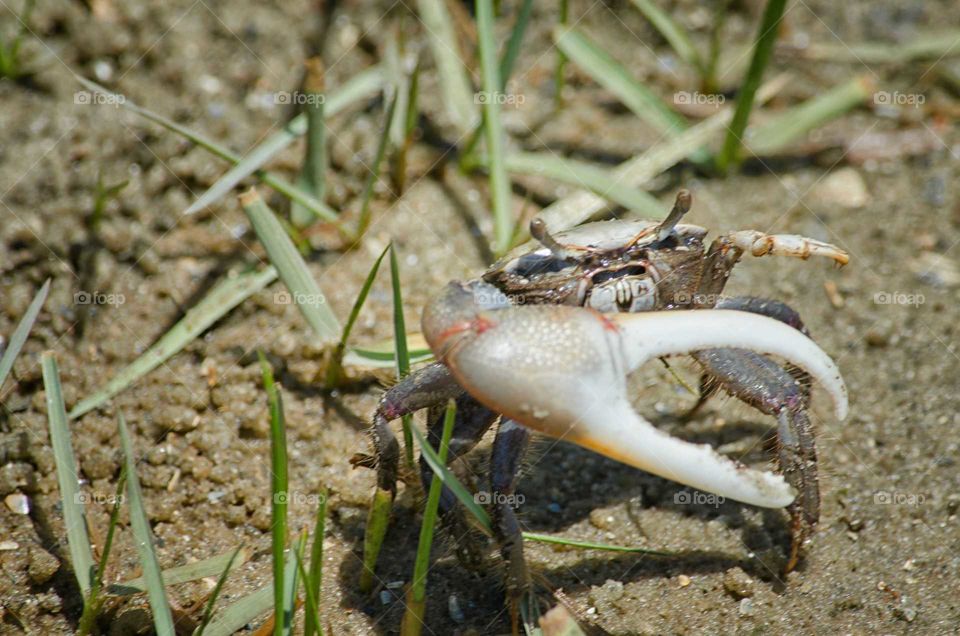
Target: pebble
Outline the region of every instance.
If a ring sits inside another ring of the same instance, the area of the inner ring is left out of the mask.
[[[691,580],[689,576],[680,574],[678,577],[678,581],[679,587],[684,588],[691,584]]]
[[[0,541],[0,551],[10,551],[15,550],[19,548],[19,544],[14,541],[5,540],[7,541]]]
[[[744,598],[740,601],[738,610],[739,614],[743,616],[752,616],[754,613],[754,605],[753,601],[749,598]]]
[[[746,598],[750,597],[754,594],[755,588],[754,581],[739,567],[735,567],[725,571],[723,579],[723,585],[727,592],[737,598]]]
[[[27,515],[30,511],[30,506],[28,496],[18,493],[12,493],[14,494],[7,495],[4,500],[7,507],[16,514]]]
[[[939,287],[955,287],[960,285],[960,269],[955,261],[948,257],[937,253],[927,252],[909,262],[909,267],[921,281]]]
[[[47,582],[58,570],[60,566],[59,560],[48,552],[38,546],[32,546],[29,551],[28,575],[31,581],[35,584],[42,584]]]
[[[831,173],[820,182],[814,189],[815,196],[823,202],[828,204],[835,205],[850,209],[862,208],[870,202],[871,196],[863,179],[856,169],[849,167],[845,167]]]
[[[387,590],[381,590],[380,594],[380,598],[382,605],[389,605],[393,599],[393,595]]]

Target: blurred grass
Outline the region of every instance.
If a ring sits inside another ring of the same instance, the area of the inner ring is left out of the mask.
[[[306,143],[305,154],[300,174],[296,183],[299,188],[322,203],[325,197],[326,187],[326,174],[328,170],[327,137],[324,110],[324,68],[320,58],[312,58],[306,61],[306,74],[304,89],[306,101],[304,111],[307,121]],[[314,214],[307,208],[294,200],[291,206],[291,223],[298,228],[306,227],[315,220]]]
[[[127,481],[127,492],[131,529],[139,556],[156,631],[159,636],[173,636],[176,632],[170,607],[155,550],[152,532],[146,512],[141,488],[136,470],[137,461],[124,417],[121,413],[118,418],[118,431],[124,458],[125,473]]]
[[[443,0],[418,0],[417,5],[419,14],[425,28],[424,33],[432,53],[438,74],[446,112],[451,121],[461,134],[468,132],[479,120],[473,106],[474,102],[473,91],[469,76],[469,71],[462,60],[459,44],[450,14]]]
[[[212,618],[215,606],[224,585],[234,565],[236,558],[241,554],[242,546],[238,546],[231,554],[226,565],[223,569],[205,605],[203,614],[200,623],[193,633],[193,636],[203,636],[204,633]]]
[[[514,221],[511,206],[511,187],[504,160],[504,150],[505,136],[500,118],[500,96],[502,92],[499,66],[496,56],[497,49],[494,35],[493,0],[477,0],[476,9],[483,93],[482,106],[488,164],[490,195],[494,221],[494,253],[498,256],[505,254],[511,247]]]
[[[84,601],[82,613],[78,623],[77,634],[81,636],[91,633],[96,629],[96,621],[107,597],[101,595],[107,565],[112,548],[119,517],[126,481],[125,469],[121,467],[121,472],[116,487],[114,500],[110,515],[106,539],[105,539],[96,571],[92,579],[90,592]]]
[[[15,14],[16,20],[15,34],[8,41],[0,32],[0,78],[5,78],[15,81],[25,76],[26,72],[21,65],[20,48],[29,29],[29,24],[35,4],[35,0],[24,0],[19,16]]]
[[[306,594],[309,602],[312,606],[306,615],[304,629],[304,636],[322,635],[322,630],[320,624],[320,599],[322,588],[322,580],[326,513],[328,496],[328,491],[324,487],[319,494],[319,499],[315,519],[312,544],[310,554],[309,571],[302,574]]]
[[[744,133],[753,107],[757,90],[760,86],[764,72],[769,61],[777,38],[786,3],[786,0],[767,0],[755,43],[753,55],[746,76],[738,94],[736,108],[722,148],[715,160],[716,169],[723,175],[732,167],[739,164]]]
[[[0,359],[0,391],[13,366],[15,361],[27,339],[39,313],[43,306],[48,295],[52,279],[47,279],[35,296],[21,318],[17,326],[12,334]]]

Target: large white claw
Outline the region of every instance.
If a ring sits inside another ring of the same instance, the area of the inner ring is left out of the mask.
[[[435,353],[446,363],[462,386],[485,405],[543,433],[574,442],[622,462],[675,481],[728,498],[763,507],[786,507],[796,495],[781,476],[747,468],[717,454],[711,447],[684,442],[657,429],[633,410],[628,399],[626,374],[651,358],[708,348],[733,347],[778,355],[806,370],[826,387],[834,400],[837,417],[844,418],[848,409],[845,388],[836,366],[818,346],[800,332],[771,318],[733,310],[699,310],[605,315],[580,307],[526,306],[474,312],[425,314],[425,332]]]

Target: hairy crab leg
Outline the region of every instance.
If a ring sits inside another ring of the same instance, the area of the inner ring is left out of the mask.
[[[737,347],[781,356],[810,372],[833,396],[838,418],[844,418],[847,410],[845,389],[835,364],[813,342],[794,329],[764,316],[729,310],[711,310],[605,315],[581,307],[543,306],[510,307],[488,311],[473,302],[475,289],[453,285],[424,312],[424,332],[436,355],[445,362],[461,385],[481,402],[535,430],[578,443],[610,457],[680,483],[743,502],[764,507],[782,507],[791,504],[796,493],[779,475],[748,469],[716,453],[711,447],[678,440],[655,428],[630,407],[625,376],[642,363],[656,357],[718,347]]]

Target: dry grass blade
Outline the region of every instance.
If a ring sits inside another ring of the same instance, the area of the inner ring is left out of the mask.
[[[249,297],[264,288],[278,276],[276,270],[270,267],[262,271],[245,273],[229,277],[215,288],[152,346],[132,363],[126,367],[103,387],[77,404],[70,412],[70,418],[75,418],[99,406],[169,359],[226,314]]]
[[[79,485],[79,475],[71,441],[63,399],[58,367],[53,352],[46,352],[40,357],[45,392],[51,444],[53,451],[71,562],[83,598],[88,600],[96,565],[91,549],[82,496]]]
[[[273,212],[261,198],[254,188],[240,196],[240,203],[259,239],[263,245],[272,264],[289,291],[290,301],[294,303],[319,339],[323,342],[336,341],[342,331],[339,322],[328,305],[327,300],[296,247]]]
[[[214,203],[231,191],[244,179],[260,171],[266,163],[307,132],[307,120],[305,114],[300,114],[289,122],[278,132],[272,135],[243,157],[236,156],[229,160],[235,165],[185,210],[184,214],[194,213]],[[332,117],[354,101],[374,93],[383,86],[383,73],[380,67],[372,67],[356,75],[335,91],[326,96],[324,112],[327,119]],[[264,180],[267,185],[276,186]]]
[[[242,551],[242,546],[238,546],[229,556],[229,560],[223,569],[212,592],[205,606],[204,612],[200,624],[193,632],[193,636],[203,636],[205,630],[210,622],[215,605],[224,584],[234,566],[235,561]]]
[[[869,76],[861,75],[834,87],[830,90],[776,115],[763,124],[757,127],[754,133],[747,138],[747,146],[754,155],[763,155],[773,153],[825,123],[842,115],[866,101],[874,92],[875,87]]]
[[[247,562],[250,556],[250,551],[246,549],[237,549],[232,552],[218,555],[209,558],[164,570],[162,574],[165,584],[169,586],[192,581],[219,574],[223,571],[226,565],[238,559],[235,567]],[[111,594],[121,596],[139,593],[146,591],[146,583],[143,576],[109,585],[108,590]]]
[[[732,109],[726,108],[709,118],[693,126],[675,138],[654,146],[642,154],[621,164],[612,173],[617,181],[629,186],[640,187],[677,163],[690,156],[724,131],[732,116]],[[542,210],[539,216],[544,220],[551,231],[556,232],[572,227],[588,219],[607,207],[604,199],[590,192],[582,191],[568,196]],[[788,80],[788,76],[781,75],[764,85],[757,93],[757,101],[762,103],[781,90]],[[659,217],[667,212],[665,206]]]
[[[127,494],[131,527],[139,555],[148,597],[153,615],[154,626],[159,636],[174,636],[176,632],[158,560],[155,552],[153,536],[144,505],[142,492],[136,470],[137,462],[127,427],[122,413],[118,419],[118,430],[124,457],[125,470],[127,481]]]
[[[5,350],[0,358],[0,389],[1,389],[15,361],[27,339],[35,321],[47,297],[50,286],[50,279],[48,279],[34,297],[10,338]]]
[[[532,153],[516,152],[506,156],[505,161],[507,169],[510,173],[515,173],[543,176],[587,190],[596,195],[646,216],[656,216],[663,213],[662,205],[655,197],[638,188],[632,187],[618,180],[606,169],[585,162],[559,157],[551,153]]]

